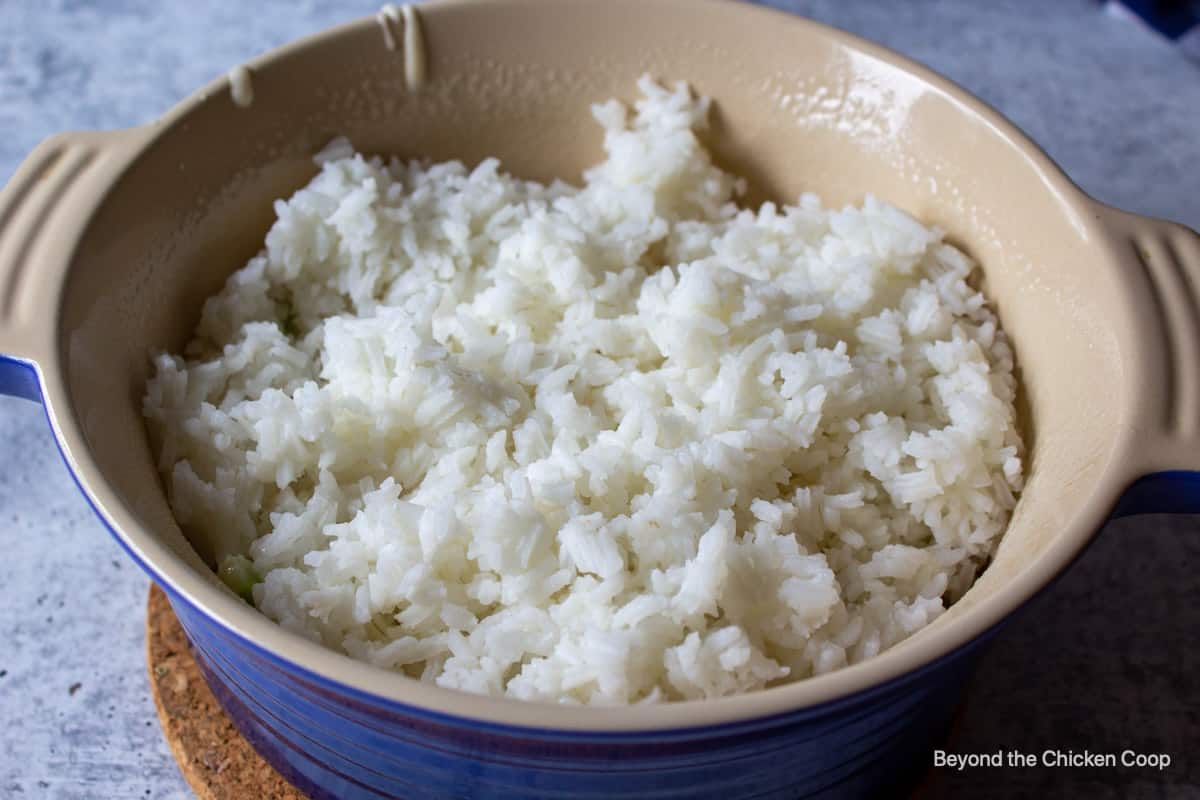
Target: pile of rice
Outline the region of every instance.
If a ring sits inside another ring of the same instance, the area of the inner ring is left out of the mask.
[[[339,139],[318,156],[319,175],[276,209],[264,248],[207,305],[186,357],[158,355],[144,402],[174,512],[188,535],[264,614],[291,630],[359,659],[446,687],[531,700],[619,704],[729,695],[836,669],[871,657],[929,624],[970,585],[998,544],[1022,481],[1012,353],[985,299],[969,282],[974,264],[936,230],[869,196],[861,207],[827,211],[812,194],[792,206],[739,209],[740,180],[716,168],[695,133],[705,126],[708,100],[643,79],[634,109],[612,100],[592,110],[605,131],[606,160],[586,172],[583,187],[515,180],[490,159],[475,167],[366,158]]]

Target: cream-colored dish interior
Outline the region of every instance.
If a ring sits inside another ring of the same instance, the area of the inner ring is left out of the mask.
[[[257,250],[272,219],[271,201],[298,188],[315,172],[309,157],[336,134],[346,134],[360,151],[472,161],[496,154],[507,170],[528,178],[574,178],[600,154],[599,128],[590,121],[589,103],[612,96],[632,98],[639,74],[686,80],[716,101],[709,143],[723,165],[751,178],[755,199],[793,200],[802,189],[818,192],[829,205],[858,201],[869,191],[942,228],[984,266],[986,288],[1015,346],[1023,389],[1029,481],[994,564],[952,612],[898,649],[940,645],[936,632],[956,625],[959,640],[981,625],[960,619],[994,600],[1068,535],[1076,551],[1114,500],[1106,470],[1118,447],[1114,433],[1131,408],[1130,315],[1118,264],[1081,195],[1038,153],[977,105],[888,61],[890,54],[809,23],[729,3],[619,1],[590,3],[526,2],[448,2],[421,11],[429,77],[421,91],[407,89],[401,53],[389,50],[373,21],[355,23],[250,64],[254,104],[239,108],[220,80],[172,113],[107,198],[79,245],[63,292],[58,338],[67,404],[54,410],[86,483],[104,483],[97,499],[137,542],[161,541],[198,572],[203,569],[171,518],[149,448],[140,409],[151,349],[179,350],[198,320],[201,303]],[[818,696],[795,693],[776,695],[785,704]]]

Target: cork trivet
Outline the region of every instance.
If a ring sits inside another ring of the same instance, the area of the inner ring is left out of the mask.
[[[246,797],[267,800],[305,800],[303,796],[258,755],[232,724],[207,686],[194,659],[187,639],[163,592],[156,586],[152,586],[148,597],[146,645],[150,683],[159,719],[166,739],[183,775],[200,800],[241,800]]]

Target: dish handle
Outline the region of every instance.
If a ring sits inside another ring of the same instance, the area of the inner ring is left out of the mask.
[[[1133,214],[1097,204],[1099,213],[1130,268],[1124,272],[1140,313],[1135,323],[1137,340],[1142,345],[1141,386],[1131,432],[1128,469],[1133,479],[1113,510],[1112,518],[1144,513],[1200,513],[1200,234],[1181,224]]]
[[[90,131],[59,134],[37,145],[0,192],[0,393],[41,401],[37,364],[53,352],[62,285],[84,231],[100,204],[143,146],[150,140],[150,127],[110,131]]]

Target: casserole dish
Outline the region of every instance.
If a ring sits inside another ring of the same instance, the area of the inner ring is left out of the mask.
[[[1086,198],[1024,137],[990,110],[938,77],[875,46],[805,21],[750,7],[683,0],[576,2],[448,2],[420,9],[425,80],[410,88],[401,36],[389,48],[375,20],[362,20],[284,48],[248,64],[252,102],[219,79],[145,129],[59,136],[38,148],[0,196],[0,349],[7,353],[5,389],[44,401],[61,448],[81,487],[123,546],[167,590],[217,693],[243,731],[284,774],[314,797],[457,795],[850,795],[883,792],[926,766],[982,639],[1069,563],[1111,514],[1196,507],[1197,432],[1200,425],[1200,243],[1186,229],[1109,210]],[[347,134],[360,150],[473,161],[496,154],[510,171],[531,178],[574,177],[600,150],[586,110],[594,99],[631,95],[637,75],[687,80],[718,104],[711,144],[724,166],[752,178],[757,197],[789,198],[806,188],[837,204],[870,191],[945,229],[983,264],[987,286],[1016,350],[1023,386],[1030,480],[996,560],[964,599],[928,630],[871,661],[820,678],[728,700],[631,709],[571,709],[459,695],[358,664],[286,633],[226,592],[179,531],[166,504],[141,422],[140,403],[153,349],[178,350],[198,318],[200,303],[258,248],[270,219],[270,200],[290,193],[312,175],[311,155],[336,134]]]

